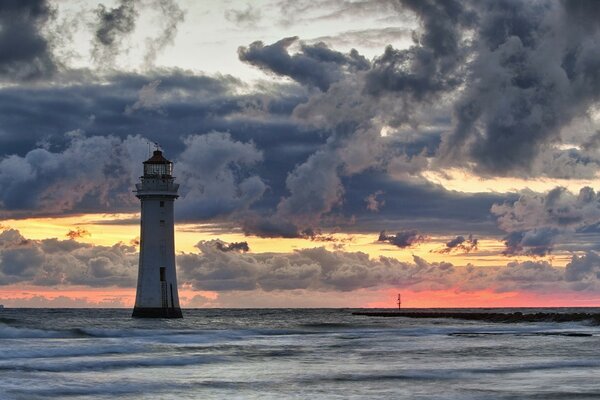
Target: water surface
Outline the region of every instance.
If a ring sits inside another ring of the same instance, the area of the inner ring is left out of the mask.
[[[3,309],[0,313],[0,399],[266,399],[308,398],[337,399],[369,398],[444,399],[600,399],[600,327],[593,322],[494,323],[448,319],[420,319],[353,316],[350,309],[231,309],[185,310],[182,320],[131,319],[129,309]],[[551,312],[600,312],[600,309],[550,309]],[[540,310],[518,310],[526,313]]]

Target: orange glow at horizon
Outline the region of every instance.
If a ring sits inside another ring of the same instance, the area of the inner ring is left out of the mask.
[[[600,307],[600,295],[592,295],[580,292],[556,293],[520,292],[516,291],[506,292],[496,292],[490,289],[475,291],[462,291],[458,288],[444,290],[419,291],[387,289],[383,291],[385,299],[367,303],[362,306],[366,308],[397,308],[397,296],[400,292],[402,296],[402,308],[487,308],[520,307],[532,308],[541,307]]]
[[[46,287],[30,285],[21,285],[14,284],[0,288],[0,302],[8,303],[27,302],[33,299],[39,298],[50,302],[57,299],[65,299],[74,303],[78,302],[82,305],[75,305],[72,307],[101,307],[132,308],[135,302],[136,288],[120,288],[116,287],[98,288],[83,286]],[[199,296],[210,301],[218,300],[218,293],[209,291],[194,290],[190,287],[186,285],[182,285],[179,289],[180,298],[183,306],[188,306],[190,302],[194,297]]]

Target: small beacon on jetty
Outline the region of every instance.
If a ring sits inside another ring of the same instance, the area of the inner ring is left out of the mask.
[[[141,183],[137,183],[135,192],[141,203],[141,214],[140,245],[138,279],[135,305],[132,317],[165,318],[183,318],[179,303],[176,274],[174,244],[174,200],[178,198],[179,184],[174,183],[173,170],[173,163],[163,157],[162,152],[157,149],[150,158],[143,163],[144,174],[141,178]]]

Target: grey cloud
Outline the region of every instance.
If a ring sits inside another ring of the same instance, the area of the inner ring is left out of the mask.
[[[74,137],[63,152],[53,152],[40,148],[32,150],[23,156],[11,155],[0,159],[0,183],[4,189],[0,195],[0,203],[4,211],[27,211],[29,216],[36,213],[47,214],[74,210],[97,209],[111,210],[131,207],[135,201],[129,193],[138,173],[139,165],[144,158],[146,141],[139,136],[131,137],[121,140],[111,136],[101,137]]]
[[[78,238],[86,237],[92,235],[86,229],[79,227],[74,228],[76,229],[69,230],[69,231],[66,235],[69,239],[74,240]]]
[[[451,272],[453,267],[449,264],[428,263],[420,258],[416,264],[402,263],[394,259],[371,260],[365,253],[330,252],[322,248],[299,250],[290,254],[244,254],[221,251],[210,242],[199,243],[202,254],[187,254],[177,257],[183,281],[191,282],[195,289],[206,290],[292,290],[299,289],[347,291],[383,285],[406,284],[422,284],[429,279],[429,285],[449,285],[443,281],[443,276]]]
[[[156,59],[158,53],[168,46],[173,44],[177,31],[178,25],[184,21],[185,17],[185,13],[174,0],[156,0],[151,3],[152,7],[158,9],[160,13],[160,23],[162,26],[162,30],[157,37],[148,38],[146,42],[147,46],[146,53],[144,57],[146,66],[152,65]]]
[[[377,48],[381,47],[382,43],[387,43],[401,39],[412,38],[412,33],[410,29],[403,27],[386,27],[384,28],[379,28],[347,31],[331,36],[321,36],[310,40],[311,43],[325,42],[330,45],[343,46],[359,45],[369,47]]]
[[[0,184],[5,188],[0,195],[0,204],[5,215],[19,216],[44,215],[68,212],[105,211],[135,211],[139,206],[131,191],[141,172],[141,164],[147,157],[147,139],[137,136],[129,136],[122,140],[112,136],[74,136],[62,152],[54,152],[41,148],[31,150],[23,156],[11,155],[0,159]],[[185,150],[177,156],[175,171],[178,181],[181,185],[180,198],[176,209],[178,218],[189,219],[204,219],[243,211],[262,198],[267,186],[253,170],[254,166],[262,161],[263,155],[252,142],[244,143],[232,139],[229,134],[215,132],[203,135],[192,135],[184,138]]]
[[[154,111],[160,113],[164,113],[164,111],[161,107],[160,97],[157,91],[157,89],[161,82],[161,80],[155,80],[145,85],[140,89],[137,101],[131,105],[126,106],[124,111],[126,115],[130,115],[139,110],[143,110]]]
[[[52,53],[51,45],[42,33],[42,27],[53,16],[53,11],[48,2],[44,0],[11,0],[0,3],[0,76],[11,79],[20,80],[27,80],[51,76],[57,69],[57,63]]]
[[[318,1],[312,0],[285,0],[277,2],[283,18],[280,22],[284,26],[301,23],[308,19],[327,20],[332,20],[351,17],[356,18],[361,18],[365,16],[376,16],[388,18],[400,11],[398,5],[397,1],[391,0],[365,1],[342,1],[322,0]],[[408,16],[402,19],[404,23],[409,20]]]
[[[387,235],[385,231],[381,231],[378,238],[378,242],[386,242],[400,248],[405,248],[413,246],[423,242],[426,240],[426,237],[422,235],[416,230],[407,230],[398,232],[394,235]]]
[[[96,10],[97,20],[95,32],[93,55],[95,60],[103,64],[110,64],[119,50],[121,38],[133,32],[138,14],[136,7],[136,0],[120,0],[117,7],[108,10],[104,5],[100,4]]]
[[[578,194],[573,194],[560,186],[544,194],[538,194],[531,192],[524,192],[516,202],[492,205],[491,211],[497,218],[498,226],[507,233],[504,239],[506,247],[505,254],[509,255],[526,254],[542,256],[551,252],[554,246],[562,235],[569,234],[594,226],[600,222],[600,196],[590,187],[583,187]]]
[[[452,239],[446,243],[444,248],[443,248],[435,252],[442,253],[450,253],[454,252],[469,253],[476,250],[478,243],[478,239],[473,237],[473,235],[469,235],[466,239],[465,236],[459,235]]]
[[[4,285],[13,283],[26,282],[43,286],[52,286],[61,284],[82,285],[95,287],[112,286],[133,287],[137,271],[138,254],[135,247],[118,244],[111,246],[94,246],[69,240],[48,239],[42,240],[30,240],[23,238],[17,230],[9,229],[0,233],[0,284]]]
[[[252,142],[244,143],[232,139],[229,133],[214,132],[208,134],[190,136],[184,139],[185,149],[178,157],[176,169],[176,173],[182,186],[181,198],[178,202],[177,214],[184,218],[209,218],[238,211],[242,211],[261,198],[268,187],[258,175],[252,173],[252,167],[263,160],[263,155]]]
[[[423,32],[416,37],[417,43],[406,50],[396,50],[389,45],[382,56],[375,60],[373,67],[366,75],[365,90],[371,94],[377,94],[388,91],[395,91],[411,95],[418,100],[426,99],[430,94],[448,91],[458,86],[463,81],[461,67],[467,54],[467,49],[461,44],[464,29],[469,27],[473,24],[476,17],[474,13],[467,8],[465,3],[454,1],[418,1],[406,0],[401,4],[416,13],[423,27]]]
[[[326,84],[318,85],[322,92],[313,94],[306,103],[297,105],[293,115],[309,126],[315,126],[328,133],[327,142],[288,175],[286,186],[290,194],[281,200],[277,209],[277,217],[302,227],[317,225],[325,215],[329,215],[344,202],[345,187],[343,180],[369,169],[397,169],[399,159],[412,166],[404,168],[409,176],[416,177],[428,164],[419,154],[406,154],[408,147],[381,137],[381,130],[388,125],[397,126],[409,121],[416,108],[415,102],[424,102],[455,89],[461,82],[462,58],[468,53],[461,47],[462,29],[473,23],[473,13],[454,2],[437,3],[431,2],[416,3],[408,2],[423,22],[424,32],[413,47],[401,51],[388,47],[383,56],[354,70],[346,70],[335,79],[328,79]],[[241,57],[252,49],[261,56],[260,60],[278,60],[265,66],[274,72],[289,75],[290,64],[296,56],[299,65],[317,48],[302,47],[302,52],[290,57],[285,49],[292,43],[292,39],[285,39],[271,46],[265,46],[261,43],[240,50]],[[303,77],[295,79],[310,86],[315,84]],[[320,55],[319,60],[327,59]]]
[[[292,55],[288,53],[288,48],[297,41],[298,37],[287,37],[271,45],[265,45],[261,41],[254,42],[248,47],[240,47],[238,51],[240,60],[256,66],[264,70],[278,75],[287,76],[303,84],[316,87],[323,91],[327,90],[332,83],[341,79],[345,73],[369,69],[369,62],[355,50],[345,54],[329,49],[323,42],[312,45],[300,43],[300,52]]]
[[[248,243],[244,241],[245,242],[237,242],[227,243],[220,241],[216,241],[215,245],[218,249],[225,252],[232,251],[237,251],[248,252],[250,249]]]
[[[600,256],[597,252],[589,251],[581,256],[573,256],[571,262],[566,265],[565,272],[565,279],[570,282],[575,282],[579,289],[585,289],[592,288],[597,285],[597,282],[600,277]]]
[[[539,228],[536,228],[526,231],[511,232],[505,236],[503,240],[506,247],[502,254],[510,256],[522,254],[534,256],[544,256],[550,253],[560,233],[558,229],[547,227],[543,227]]]
[[[546,292],[550,291],[561,292],[586,290],[595,291],[600,289],[600,280],[596,273],[600,266],[598,254],[591,252],[583,257],[574,256],[566,268],[557,268],[544,261],[512,262],[505,266],[490,267],[456,266],[446,262],[432,263],[414,255],[412,264],[387,257],[371,258],[366,254],[337,251],[332,252],[321,248],[298,250],[292,253],[262,253],[258,254],[220,251],[214,242],[200,242],[198,246],[202,254],[184,254],[177,257],[182,281],[191,283],[196,290],[237,291],[263,290],[268,291],[304,290],[317,291],[349,291],[359,289],[392,287],[416,290],[440,290],[455,288],[466,291],[473,291],[490,289],[499,292],[520,290]]]
[[[571,12],[576,6],[564,8],[564,3],[548,1],[534,2],[499,1],[499,2],[475,2],[480,21],[473,43],[473,61],[469,66],[469,84],[455,106],[456,125],[452,134],[445,138],[441,153],[447,159],[455,162],[461,159],[474,161],[483,173],[505,175],[541,173],[532,169],[537,158],[561,140],[560,130],[578,116],[584,115],[591,104],[597,101],[600,85],[600,75],[596,66],[600,65],[597,48],[598,26],[573,23]]]
[[[255,8],[251,4],[247,4],[245,9],[241,10],[233,9],[227,9],[224,14],[225,18],[229,21],[234,24],[238,27],[256,27],[256,24],[260,21],[262,17],[260,9]]]
[[[311,291],[350,291],[360,289],[393,287],[414,290],[440,290],[454,288],[466,291],[490,289],[498,292],[519,290],[564,292],[569,291],[600,291],[600,256],[593,251],[581,256],[574,256],[565,268],[556,268],[544,261],[512,262],[505,266],[490,267],[456,266],[446,262],[434,263],[415,256],[412,263],[386,257],[372,258],[360,252],[329,251],[323,248],[303,249],[288,253],[249,253],[242,251],[222,251],[223,242],[216,240],[198,243],[200,254],[186,253],[177,256],[178,271],[181,282],[191,284],[195,290],[238,291],[262,290],[267,291],[282,291],[303,289]],[[22,237],[18,231],[10,229],[0,232],[0,285],[26,283],[45,286],[64,285],[84,285],[94,287],[134,287],[137,272],[138,254],[136,248],[121,243],[111,246],[97,246],[59,239],[31,240]]]
[[[373,193],[371,194],[364,199],[365,203],[366,201],[366,206],[367,210],[374,212],[378,212],[382,206],[383,207],[385,205],[385,201],[382,197],[384,193],[384,192],[380,190]]]

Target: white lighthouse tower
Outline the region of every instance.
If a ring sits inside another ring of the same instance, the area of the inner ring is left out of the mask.
[[[181,318],[182,314],[179,303],[176,274],[174,246],[174,200],[179,197],[177,193],[179,184],[174,183],[173,170],[173,163],[163,157],[161,150],[156,150],[151,158],[144,162],[144,174],[141,178],[141,183],[136,184],[136,195],[141,201],[141,227],[138,281],[135,306],[133,312],[133,317]]]

